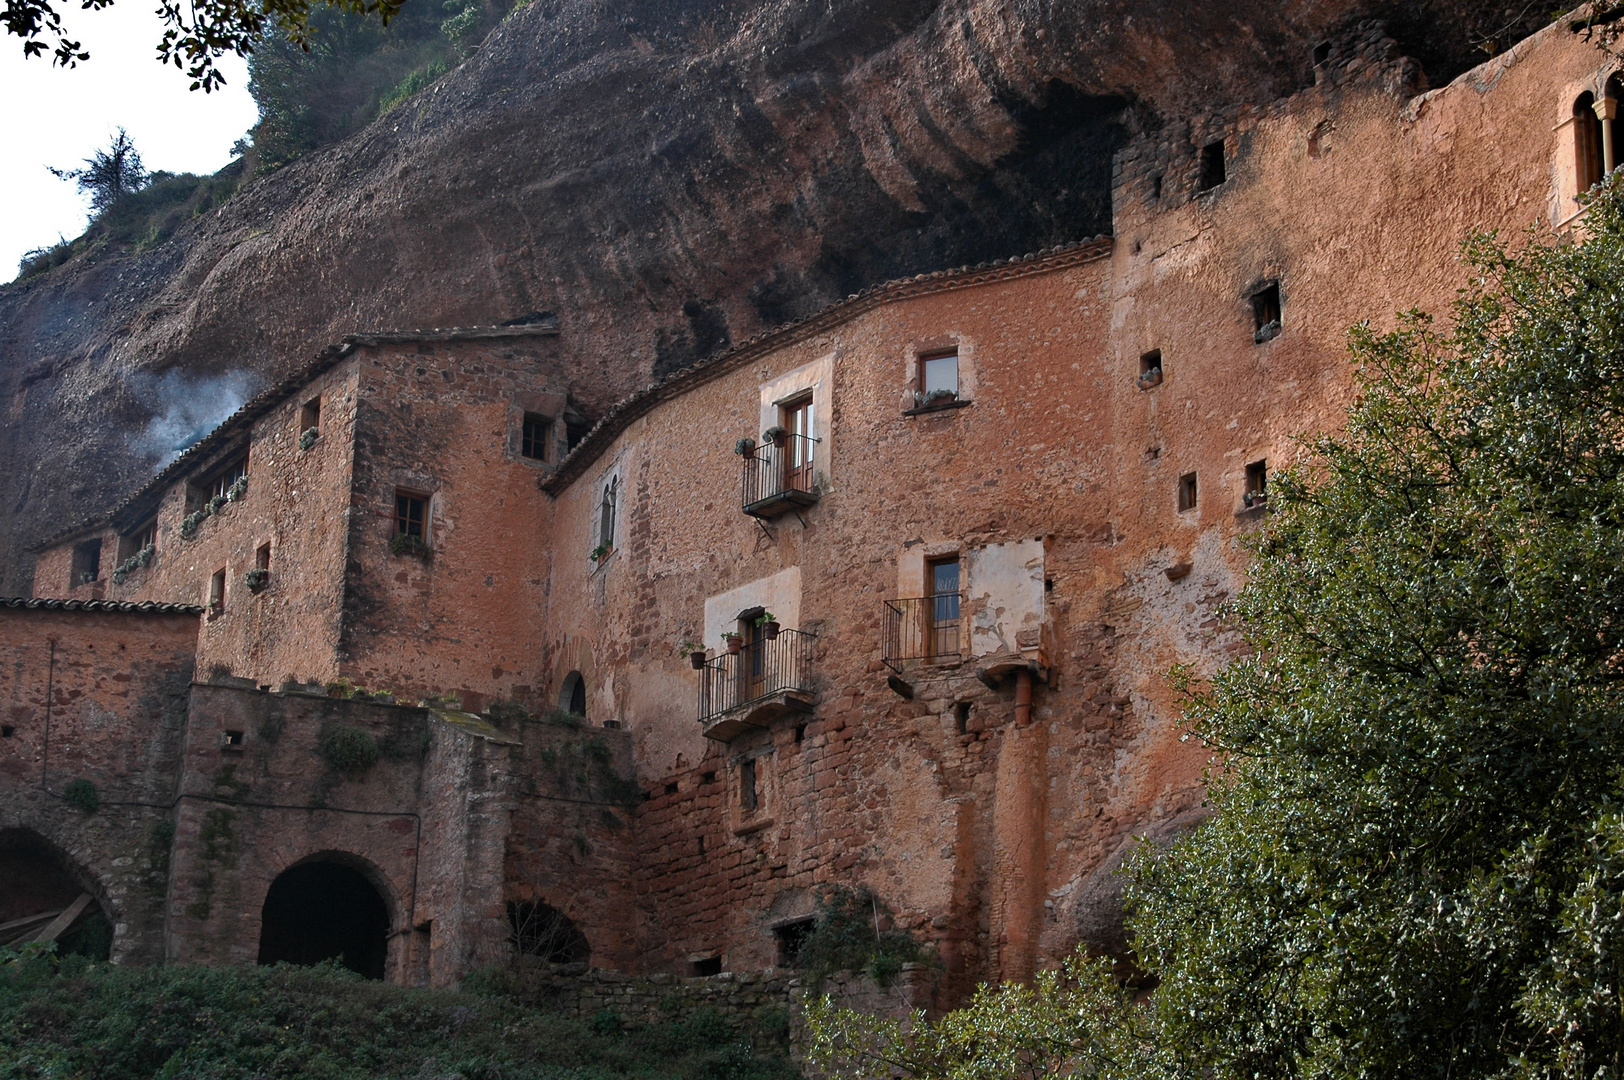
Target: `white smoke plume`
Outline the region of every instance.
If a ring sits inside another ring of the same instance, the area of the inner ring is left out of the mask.
[[[130,386],[134,394],[153,414],[144,431],[136,440],[136,450],[158,459],[160,469],[212,431],[239,409],[259,388],[261,380],[250,372],[235,371],[216,376],[188,377],[179,371],[171,370],[158,377],[137,377]]]

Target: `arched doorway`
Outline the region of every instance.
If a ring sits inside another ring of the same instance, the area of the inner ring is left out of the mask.
[[[0,830],[0,945],[16,945],[46,937],[56,943],[58,955],[82,955],[102,962],[109,958],[113,936],[112,923],[98,899],[89,877],[72,866],[71,860],[38,834],[26,829]]]
[[[263,909],[258,963],[312,965],[335,958],[350,969],[370,979],[384,978],[389,928],[388,908],[378,890],[361,872],[339,861],[315,859],[292,866],[276,878],[267,894]]]
[[[561,688],[559,699],[559,707],[572,715],[585,718],[587,711],[587,688],[582,673],[573,670],[566,675]]]

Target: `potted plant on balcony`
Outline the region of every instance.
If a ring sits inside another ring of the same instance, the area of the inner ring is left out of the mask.
[[[735,632],[726,632],[723,637],[730,654],[736,655],[741,652],[744,642],[743,635]]]
[[[689,659],[692,667],[696,670],[703,670],[706,662],[706,651],[701,644],[690,641],[683,641],[679,647],[679,656]]]
[[[775,447],[783,448],[789,434],[788,430],[781,426],[775,425],[763,431],[762,436],[763,440],[772,442]]]
[[[601,562],[607,556],[611,549],[608,544],[601,543],[590,552],[589,557],[590,561],[596,564]]]
[[[734,451],[737,455],[747,458],[752,457],[757,446],[757,441],[752,437],[747,436],[737,440],[735,444]]]
[[[754,622],[761,629],[766,640],[776,640],[780,630],[780,624],[776,615],[770,612],[763,612]]]

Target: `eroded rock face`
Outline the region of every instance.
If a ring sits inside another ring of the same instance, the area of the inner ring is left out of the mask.
[[[1035,250],[1108,229],[1111,154],[1136,127],[1272,99],[1311,81],[1311,44],[1351,19],[1383,11],[1372,0],[1312,0],[1289,6],[1257,0],[724,0],[536,0],[498,29],[472,61],[352,139],[265,177],[161,246],[141,254],[76,265],[0,290],[0,594],[27,593],[31,564],[25,546],[111,505],[159,464],[150,445],[135,438],[183,383],[150,381],[152,373],[248,373],[265,384],[301,365],[321,346],[353,330],[494,323],[535,309],[559,313],[564,347],[603,376],[578,404],[589,417],[632,388],[833,299],[888,278]],[[1428,5],[1410,23],[1445,64],[1469,60],[1462,35],[1443,28],[1466,0]]]

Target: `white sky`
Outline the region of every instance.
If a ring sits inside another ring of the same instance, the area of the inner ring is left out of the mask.
[[[120,125],[128,131],[147,169],[210,174],[229,162],[231,146],[258,118],[248,91],[246,64],[233,55],[220,61],[228,86],[209,94],[188,90],[191,81],[181,69],[159,64],[156,51],[163,25],[146,0],[121,0],[99,12],[81,10],[73,0],[57,0],[69,36],[81,41],[91,57],[73,69],[52,68],[48,58],[23,58],[20,39],[0,32],[0,189],[0,281],[10,281],[24,252],[80,235],[87,223],[86,202],[73,183],[52,177],[45,167],[73,168],[109,142]]]

